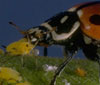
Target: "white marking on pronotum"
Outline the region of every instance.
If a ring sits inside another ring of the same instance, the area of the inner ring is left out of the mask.
[[[74,7],[67,10],[71,12],[72,12],[76,10],[76,8]]]
[[[83,14],[83,11],[82,10],[78,10],[77,13],[80,18]]]
[[[79,28],[80,24],[80,22],[78,21],[76,22],[75,22],[70,32],[68,33],[57,34],[55,31],[50,32],[52,33],[52,36],[55,41],[64,40],[68,38]],[[54,28],[52,27],[47,23],[44,23],[40,25],[44,26],[50,30],[52,30]]]
[[[60,22],[63,24],[68,18],[68,16],[64,16],[61,20]]]

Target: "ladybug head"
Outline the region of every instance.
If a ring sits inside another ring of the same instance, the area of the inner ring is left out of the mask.
[[[27,35],[25,35],[25,37],[26,39],[28,35],[28,39],[29,37],[30,42],[34,44],[34,43],[38,42],[38,45],[45,46],[45,47],[49,45],[51,43],[49,43],[52,38],[51,39],[51,34],[47,32],[49,32],[49,31],[46,27],[42,26],[36,26],[38,27],[34,27],[27,30]]]

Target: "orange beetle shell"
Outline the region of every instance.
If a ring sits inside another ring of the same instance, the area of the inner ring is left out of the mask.
[[[84,7],[79,9],[77,12],[77,14],[80,10],[81,11],[81,15],[80,18],[81,26],[80,26],[82,31],[83,31],[84,34],[96,40],[100,40],[100,2],[95,3],[94,1],[94,4],[93,4],[90,3],[92,2],[88,3],[77,5],[73,7],[76,8],[76,9],[83,5],[86,5],[87,4],[87,6]],[[89,4],[90,4],[92,5],[88,5]]]

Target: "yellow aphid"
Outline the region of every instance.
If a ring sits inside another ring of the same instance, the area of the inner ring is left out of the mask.
[[[1,48],[0,51],[0,55],[4,54],[4,52]]]
[[[22,80],[21,76],[20,75],[17,71],[12,69],[13,68],[4,67],[0,67],[0,79],[5,80],[10,83],[17,83],[17,82]]]
[[[14,42],[7,46],[6,50],[8,54],[13,55],[28,55],[35,46],[29,43],[30,42],[26,42],[19,40],[21,41]]]
[[[28,82],[26,81],[23,83],[18,83],[15,85],[32,85]]]
[[[86,71],[83,69],[78,67],[75,72],[80,76],[83,77],[86,75]]]

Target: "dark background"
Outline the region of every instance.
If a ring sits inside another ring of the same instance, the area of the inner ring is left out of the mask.
[[[0,0],[0,46],[1,44],[6,45],[10,44],[10,43],[18,40],[23,37],[17,30],[7,23],[10,21],[13,21],[15,23],[19,26],[20,26],[20,28],[24,29],[24,30],[40,24],[49,18],[56,14],[60,12],[68,9],[77,4],[90,1],[96,1],[94,0]],[[49,47],[48,52],[49,50],[49,56],[56,56],[60,57],[63,56],[63,48],[60,46],[51,46],[53,47]],[[40,55],[43,55],[43,49],[42,47],[38,47],[36,48],[40,49]],[[83,57],[83,55],[81,51],[80,50],[77,56]]]

